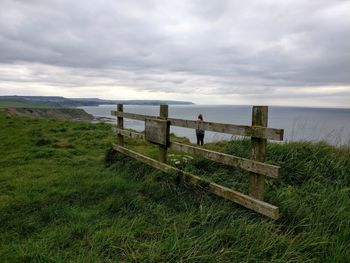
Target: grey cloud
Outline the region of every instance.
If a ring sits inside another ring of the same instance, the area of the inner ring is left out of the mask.
[[[261,94],[265,92],[273,95],[278,87],[294,87],[298,89],[308,86],[350,85],[350,19],[346,14],[350,13],[350,1],[289,1],[255,0],[248,3],[241,1],[163,1],[157,0],[133,1],[108,1],[27,0],[27,1],[1,0],[0,19],[0,62],[4,68],[13,65],[24,65],[31,69],[31,75],[20,81],[44,83],[54,86],[79,87],[87,85],[126,85],[138,90],[191,93],[195,90],[209,94]],[[0,73],[0,81],[19,81],[16,77]]]

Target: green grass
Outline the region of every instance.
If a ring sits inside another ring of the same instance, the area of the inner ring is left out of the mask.
[[[44,104],[36,103],[20,100],[0,100],[0,108],[10,108],[8,107],[17,108],[23,108],[27,107],[34,108],[38,108],[45,107],[45,105]]]
[[[164,174],[129,158],[116,154],[110,150],[110,144],[115,140],[109,125],[41,119],[7,117],[0,113],[0,262],[315,262],[347,262],[350,257],[350,149],[335,148],[323,143],[314,144],[308,143],[268,144],[268,162],[280,165],[283,172],[281,181],[267,180],[266,200],[280,207],[282,218],[274,221],[200,190],[178,183],[176,176]],[[184,169],[242,191],[247,191],[247,173],[203,160],[195,159],[177,165]],[[242,140],[208,145],[207,147],[242,156],[249,156],[249,141]],[[127,140],[127,146],[153,157],[157,156],[157,148]],[[181,155],[174,155],[172,159],[182,159]]]

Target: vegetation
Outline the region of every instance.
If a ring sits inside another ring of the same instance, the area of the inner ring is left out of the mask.
[[[324,143],[268,144],[268,161],[281,166],[283,173],[281,181],[267,180],[266,200],[280,207],[283,216],[278,220],[274,221],[207,193],[201,189],[194,189],[178,182],[175,175],[167,175],[114,152],[109,148],[114,139],[110,125],[19,117],[9,117],[0,111],[0,262],[315,262],[347,262],[350,257],[350,154],[349,149],[335,148]],[[169,161],[177,166],[226,185],[245,191],[247,186],[247,176],[243,172],[207,161],[182,156],[172,151]],[[226,143],[211,144],[206,147],[242,156],[249,156],[249,141],[239,140]],[[129,147],[156,158],[157,148],[127,140]]]
[[[94,120],[94,117],[86,112],[82,109],[74,108],[50,108],[36,107],[30,108],[26,107],[20,108],[5,108],[1,110],[9,116],[24,116],[40,118],[50,118],[68,120]]]
[[[106,100],[95,98],[68,98],[56,96],[16,96],[0,96],[0,107],[7,102],[16,103],[13,105],[19,105],[20,108],[22,104],[26,105],[27,104],[37,105],[41,105],[47,107],[68,107],[91,106],[96,106],[104,104],[113,105],[120,103],[127,105],[158,105],[162,104],[175,105],[190,105],[194,103],[190,102],[184,101],[160,100]],[[7,107],[17,107],[15,106],[4,106]]]
[[[16,108],[22,108],[26,107],[37,108],[45,107],[46,106],[39,103],[27,101],[19,100],[0,100],[0,108],[7,108],[11,107]]]

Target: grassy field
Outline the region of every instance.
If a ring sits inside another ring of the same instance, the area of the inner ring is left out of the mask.
[[[110,144],[115,140],[109,125],[18,117],[7,117],[0,111],[0,262],[315,262],[348,262],[350,257],[350,149],[335,148],[323,143],[314,144],[308,143],[268,144],[268,161],[281,166],[283,171],[282,180],[267,180],[267,201],[280,207],[283,216],[275,222],[253,212],[211,195],[200,189],[194,189],[178,182],[176,176],[164,174],[129,158],[118,155],[110,150]],[[247,190],[247,174],[237,170],[202,160],[194,159],[171,153],[170,162],[184,169],[242,191]],[[208,145],[207,147],[242,156],[249,156],[249,141],[241,141]],[[156,158],[157,148],[128,141],[130,147]]]
[[[0,108],[10,108],[8,107],[19,108],[27,107],[34,108],[38,108],[45,107],[45,105],[39,103],[35,103],[27,101],[17,100],[0,100]]]

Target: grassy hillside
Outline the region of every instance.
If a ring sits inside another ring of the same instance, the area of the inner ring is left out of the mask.
[[[7,108],[11,107],[16,108],[22,108],[26,107],[37,108],[45,107],[45,105],[38,103],[28,101],[18,100],[0,100],[0,109],[3,108]]]
[[[41,108],[43,107],[37,108],[17,107],[15,108],[5,108],[2,110],[6,115],[11,116],[18,116],[40,118],[49,118],[65,120],[94,120],[94,117],[86,112],[82,109],[74,108]]]
[[[19,105],[20,108],[23,103],[27,107],[38,104],[47,107],[73,107],[86,106],[111,105],[115,105],[119,103],[126,105],[159,105],[163,104],[174,105],[190,105],[194,103],[186,101],[160,100],[107,100],[95,98],[68,98],[57,96],[29,96],[11,95],[9,96],[0,96],[0,105],[2,104],[7,105],[9,102],[13,105]],[[17,107],[15,106],[3,106],[6,107]]]
[[[267,180],[267,201],[280,207],[283,216],[278,220],[273,221],[243,208],[209,194],[200,189],[194,189],[179,183],[174,176],[164,174],[129,158],[118,155],[109,149],[114,138],[110,125],[19,117],[8,117],[0,113],[0,262],[314,262],[346,262],[350,257],[350,149],[337,149],[325,144],[291,143],[283,145],[269,144],[268,149],[269,162],[281,165],[283,170],[283,180]],[[245,173],[206,161],[193,159],[172,153],[169,161],[187,170],[240,190],[245,191],[247,186],[247,177]],[[208,147],[243,156],[249,156],[249,140],[208,145]],[[130,147],[156,157],[157,148],[145,148],[143,144],[129,143]]]

